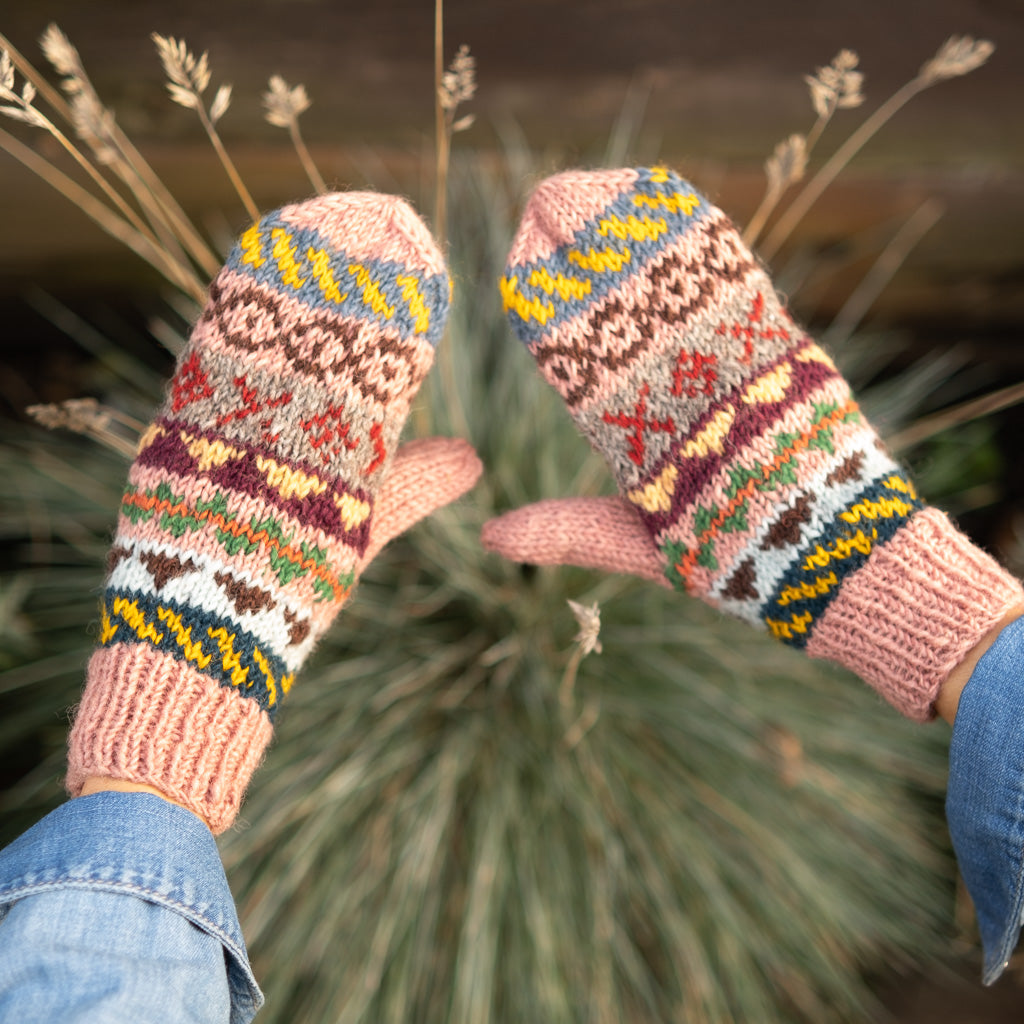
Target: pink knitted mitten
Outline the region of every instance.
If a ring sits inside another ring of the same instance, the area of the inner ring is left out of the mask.
[[[539,185],[525,210],[500,287],[512,325],[589,440],[608,460],[623,498],[542,502],[486,524],[483,544],[513,560],[544,564],[572,563],[660,578],[816,657],[834,659],[855,671],[907,716],[926,720],[943,680],[987,631],[1024,598],[1021,585],[953,527],[943,513],[925,506],[864,417],[828,355],[800,330],[781,305],[770,280],[726,216],[672,172],[656,169],[561,173]]]
[[[122,503],[102,609],[100,643],[89,664],[87,684],[70,737],[67,788],[75,796],[88,776],[113,777],[151,785],[204,818],[217,833],[230,825],[271,735],[273,716],[303,662],[344,603],[366,563],[389,538],[472,487],[481,470],[474,452],[463,441],[417,441],[392,456],[411,401],[430,365],[448,313],[449,283],[443,260],[427,229],[404,200],[371,193],[330,194],[268,214],[244,234],[210,288],[209,301],[180,360],[163,405],[141,440]]]

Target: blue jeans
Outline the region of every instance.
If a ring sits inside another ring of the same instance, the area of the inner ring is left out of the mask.
[[[30,1024],[88,1020],[91,1024],[187,1021],[199,1024],[248,1024],[264,1001],[251,971],[236,914],[213,837],[198,817],[157,797],[144,794],[103,793],[70,801],[49,815],[0,853],[0,1020]],[[983,981],[990,985],[1002,972],[1020,934],[1024,891],[1024,618],[1006,627],[976,667],[961,697],[952,740],[947,816],[961,870],[976,907],[985,953]]]

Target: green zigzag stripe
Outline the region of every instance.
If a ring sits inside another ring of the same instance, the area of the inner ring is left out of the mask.
[[[228,555],[248,554],[265,544],[267,548],[267,561],[282,587],[313,572],[308,563],[322,570],[313,583],[317,602],[335,599],[335,588],[346,592],[354,583],[354,573],[338,574],[332,570],[324,548],[303,540],[297,545],[302,557],[300,562],[282,550],[293,545],[294,532],[286,533],[280,521],[271,515],[263,518],[252,516],[247,523],[231,512],[225,494],[218,492],[211,500],[197,502],[190,511],[183,495],[176,495],[168,484],[162,482],[156,488],[141,490],[129,486],[122,500],[121,512],[134,524],[150,521],[157,513],[157,508],[145,508],[132,500],[137,497],[173,506],[160,510],[159,527],[177,539],[202,529],[209,523],[219,523],[215,531],[216,538]]]

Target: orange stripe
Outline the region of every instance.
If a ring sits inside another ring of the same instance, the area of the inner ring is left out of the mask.
[[[313,559],[304,559],[300,550],[290,545],[283,545],[264,530],[254,532],[250,526],[227,520],[219,513],[189,509],[185,503],[172,503],[164,499],[158,499],[137,494],[124,494],[122,504],[134,505],[140,509],[188,515],[201,521],[207,521],[222,528],[236,537],[242,535],[255,543],[261,543],[277,552],[293,564],[308,570],[331,587],[336,599],[344,598],[349,591],[337,585],[332,576],[336,576],[326,567],[318,565]]]
[[[724,509],[720,511],[708,527],[701,535],[695,545],[675,567],[687,585],[700,551],[706,542],[714,538],[722,526],[743,502],[753,495],[760,481],[753,477],[737,493]],[[762,467],[762,480],[766,479],[786,462],[808,446],[815,436],[858,408],[857,403],[852,399],[818,422],[809,430],[800,435],[792,446],[777,455],[771,463]]]

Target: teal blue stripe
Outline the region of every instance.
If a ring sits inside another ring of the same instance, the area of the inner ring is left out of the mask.
[[[619,196],[575,234],[570,242],[560,246],[552,256],[521,266],[507,268],[506,275],[517,279],[517,291],[529,301],[534,299],[554,305],[555,314],[542,325],[535,318],[525,322],[513,309],[507,313],[518,338],[525,343],[533,342],[562,322],[576,316],[599,301],[609,291],[622,285],[625,280],[642,272],[647,264],[699,223],[715,209],[689,183],[670,171],[665,182],[651,182],[653,171],[644,168],[635,186]],[[667,230],[654,240],[619,239],[611,234],[603,235],[598,232],[599,222],[613,216],[625,221],[630,215],[638,219],[665,220]],[[553,278],[560,274],[590,283],[590,293],[582,299],[569,298],[563,300],[557,292],[550,296],[540,285],[532,286],[527,283],[536,270],[546,270]],[[591,249],[601,252],[608,250],[620,254],[629,249],[631,260],[619,272],[584,269],[568,260],[568,253],[575,249],[588,255]],[[670,196],[677,192],[696,196],[698,203],[691,214],[671,213],[664,207],[636,206],[636,196]]]
[[[270,688],[254,654],[258,644],[257,638],[234,623],[214,615],[208,611],[171,600],[161,599],[150,593],[110,588],[105,593],[105,608],[111,624],[116,627],[114,633],[101,646],[145,643],[188,664],[197,671],[214,679],[221,685],[236,690],[242,697],[255,700],[273,719],[282,696],[281,681],[288,673],[285,663],[263,646],[259,648],[265,659],[276,683],[276,698],[272,705]],[[193,658],[188,658],[174,631],[158,615],[158,609],[169,609],[181,617],[181,623],[191,644],[198,644],[202,651],[201,657],[210,656],[205,669]],[[232,647],[245,674],[245,681],[237,686],[232,683],[232,672],[224,666],[218,642],[209,633],[224,627],[232,638]],[[120,616],[114,614],[113,603],[117,598],[133,601],[160,639],[152,635],[143,637]]]
[[[809,641],[815,624],[838,594],[844,580],[864,565],[874,550],[887,542],[924,503],[905,492],[886,487],[883,481],[896,476],[906,484],[906,478],[897,473],[887,472],[884,478],[876,479],[836,513],[826,530],[805,544],[763,607],[764,619],[787,620],[794,615],[812,614],[811,623],[805,633],[781,640],[788,645],[803,649]],[[870,537],[873,530],[877,533],[867,554],[854,550],[845,558],[831,560],[826,566],[802,569],[805,560],[820,546],[827,549],[838,541],[851,539],[860,531]],[[908,512],[874,520],[863,518],[857,523],[852,524],[841,518],[841,514],[864,500],[898,499],[911,506]],[[831,572],[835,573],[838,582],[825,593],[809,598],[799,598],[782,605],[778,603],[786,587],[812,584],[817,578]]]
[[[443,333],[449,307],[449,283],[446,274],[426,275],[412,271],[403,264],[382,260],[356,260],[334,247],[314,229],[294,226],[271,214],[259,221],[258,229],[262,238],[261,251],[266,260],[259,268],[243,261],[245,251],[240,241],[233,247],[226,264],[233,271],[300,302],[313,310],[373,321],[406,337],[412,336],[416,329],[416,320],[403,296],[403,287],[396,282],[399,276],[414,276],[429,317],[429,327],[422,336],[435,348]],[[298,276],[306,280],[298,288],[283,283],[281,273],[272,255],[271,231],[278,227],[289,233],[299,269]],[[312,265],[307,254],[311,250],[322,250],[328,254],[330,267],[339,290],[345,297],[340,304],[326,298],[313,274]],[[390,319],[362,301],[363,290],[349,268],[354,262],[363,265],[393,311]]]

